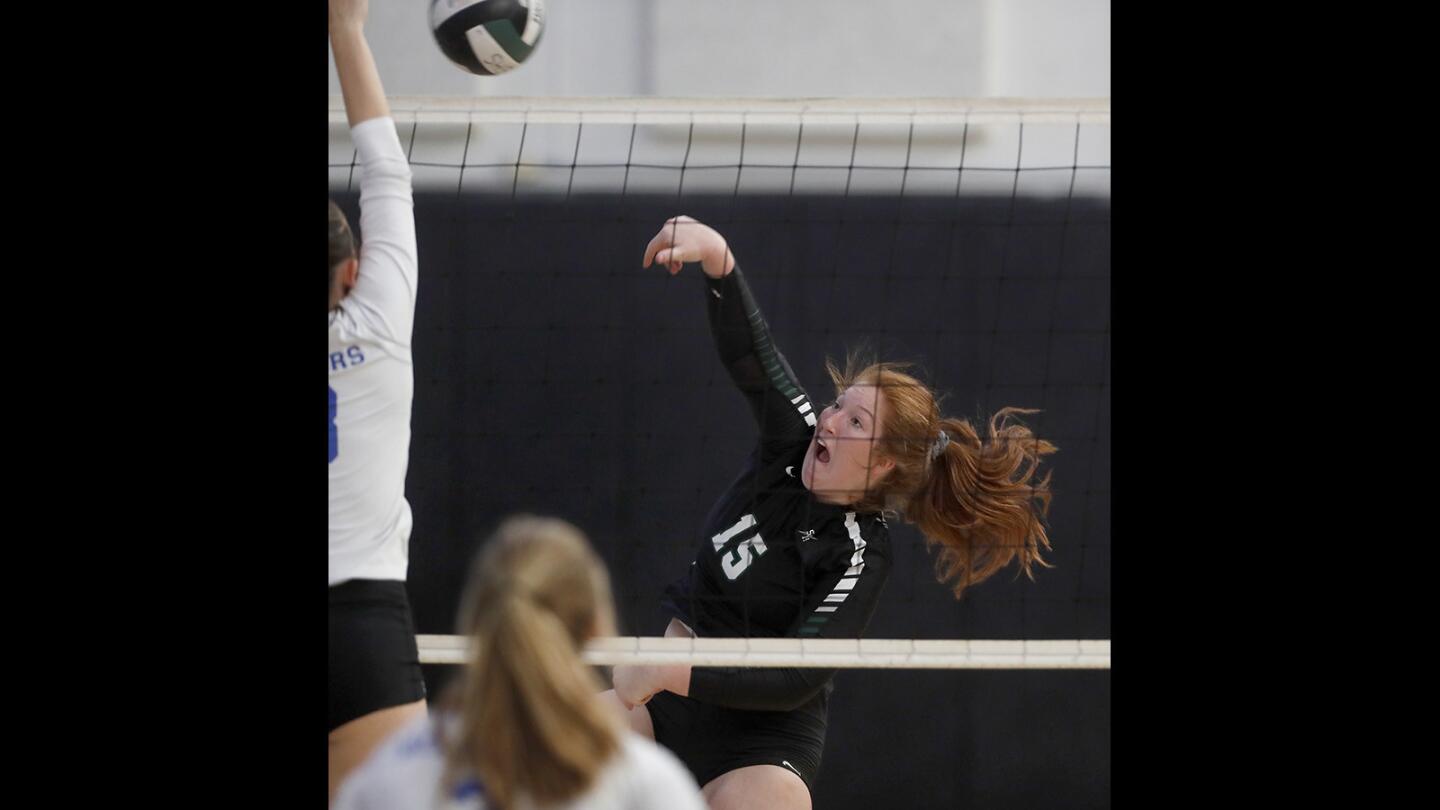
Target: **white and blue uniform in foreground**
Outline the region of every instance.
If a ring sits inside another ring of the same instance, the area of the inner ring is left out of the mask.
[[[442,796],[443,752],[439,744],[437,727],[428,716],[421,716],[390,738],[342,786],[332,810],[395,810],[399,808],[461,810],[482,810],[488,807],[483,784],[472,775],[461,779],[454,790]],[[691,776],[672,754],[648,740],[628,731],[622,733],[619,754],[600,771],[593,787],[572,800],[551,806],[548,810],[704,810],[705,804]],[[523,796],[516,804],[517,808],[533,807]]]

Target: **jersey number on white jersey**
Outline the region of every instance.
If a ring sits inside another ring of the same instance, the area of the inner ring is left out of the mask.
[[[767,548],[759,533],[754,515],[748,514],[743,516],[730,528],[712,537],[712,542],[716,552],[722,554],[722,568],[728,578],[733,581],[746,571],[753,562],[766,552]],[[753,535],[735,545],[727,553],[723,549],[731,540],[743,534]]]
[[[337,396],[333,388],[329,388],[328,403],[329,423],[328,434],[329,440],[328,461],[332,462],[338,457],[338,434],[335,419],[337,412]]]

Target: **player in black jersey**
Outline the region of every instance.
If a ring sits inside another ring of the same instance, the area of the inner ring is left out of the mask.
[[[672,618],[666,636],[855,638],[864,633],[889,573],[891,553],[885,512],[917,524],[930,545],[937,546],[936,575],[958,595],[1015,559],[1028,576],[1049,544],[1042,520],[1049,506],[1049,475],[1034,481],[1040,457],[1056,449],[1008,417],[1018,409],[997,411],[983,438],[966,420],[942,418],[930,389],[892,364],[828,366],[837,391],[834,403],[817,412],[776,346],[732,253],[720,233],[684,215],[668,221],[646,247],[643,266],[658,262],[675,275],[687,261],[703,266],[710,325],[722,363],[748,402],[761,430],[758,445],[745,467],[709,514],[695,561],[686,575],[666,589],[663,605]],[[809,808],[824,744],[827,704],[834,670],[670,666],[616,666],[611,700],[623,705],[633,728],[673,750],[694,774],[713,810],[744,807]]]

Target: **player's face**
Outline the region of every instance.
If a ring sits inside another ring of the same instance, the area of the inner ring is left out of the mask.
[[[829,503],[848,504],[858,501],[867,489],[873,489],[886,472],[893,468],[893,463],[881,457],[876,442],[886,402],[875,385],[858,384],[845,389],[834,402],[820,413],[812,441],[806,453],[802,467],[802,481],[818,500]]]

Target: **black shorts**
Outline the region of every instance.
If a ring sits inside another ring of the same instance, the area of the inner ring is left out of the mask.
[[[825,739],[828,692],[827,688],[802,707],[786,712],[750,711],[714,706],[666,691],[658,692],[647,704],[657,742],[673,752],[688,767],[700,787],[731,770],[753,765],[768,764],[788,769],[800,776],[813,796],[819,772]]]
[[[399,581],[350,580],[329,588],[328,683],[330,732],[348,722],[381,709],[412,703],[426,697],[411,613],[404,583]]]

